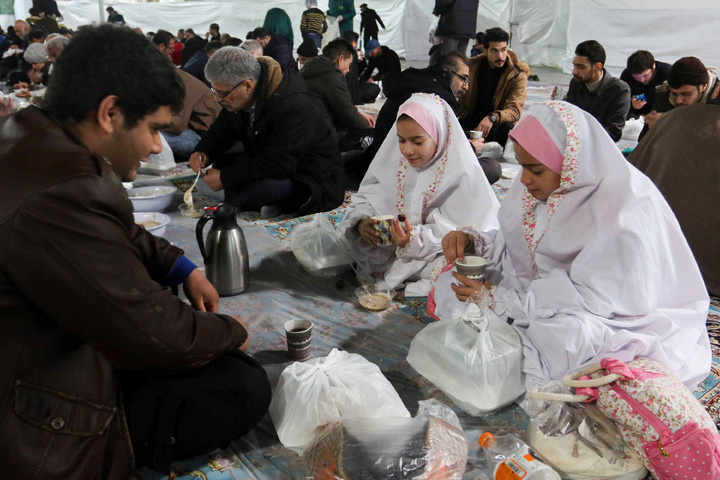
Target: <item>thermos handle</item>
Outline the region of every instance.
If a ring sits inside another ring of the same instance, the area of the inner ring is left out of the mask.
[[[205,225],[209,220],[213,218],[211,215],[204,214],[200,219],[196,225],[196,236],[200,251],[204,261],[207,265],[208,261],[207,256],[204,244],[203,234],[203,230]],[[206,208],[206,213],[208,210],[212,211],[216,211],[217,207],[212,208]]]

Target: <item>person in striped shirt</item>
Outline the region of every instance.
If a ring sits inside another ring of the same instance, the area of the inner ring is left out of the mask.
[[[322,48],[322,42],[323,34],[327,29],[327,22],[324,13],[317,6],[317,0],[306,0],[305,4],[307,9],[302,15],[301,20],[300,27],[303,39],[311,38],[314,41],[318,49]]]

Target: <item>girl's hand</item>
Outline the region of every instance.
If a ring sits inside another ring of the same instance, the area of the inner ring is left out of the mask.
[[[476,292],[483,288],[489,289],[493,286],[488,280],[480,281],[472,280],[465,276],[453,271],[452,274],[454,278],[460,282],[460,285],[452,283],[451,287],[459,301],[464,302]]]
[[[454,231],[447,234],[442,241],[442,246],[444,255],[448,264],[454,263],[456,259],[463,260],[466,249],[472,244],[474,245],[474,238],[470,235],[461,231]]]
[[[391,230],[390,232],[393,240],[398,247],[403,247],[410,243],[412,226],[407,218],[404,219],[404,224],[400,222],[397,218],[393,218],[391,226]]]
[[[362,238],[372,245],[377,246],[379,239],[380,234],[375,230],[374,225],[378,222],[371,218],[367,218],[360,221],[357,225],[357,229],[360,234]]]

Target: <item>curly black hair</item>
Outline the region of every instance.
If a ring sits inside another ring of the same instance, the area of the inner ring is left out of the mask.
[[[174,111],[181,110],[185,95],[184,85],[170,61],[144,36],[127,27],[105,24],[98,26],[81,27],[71,40],[57,61],[43,101],[43,108],[61,121],[68,120],[80,122],[86,119],[108,95],[116,95],[124,116],[126,129],[134,128],[145,116],[154,112],[162,106],[168,106]]]

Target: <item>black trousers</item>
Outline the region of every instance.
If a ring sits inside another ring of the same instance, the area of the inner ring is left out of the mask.
[[[136,461],[137,467],[149,467],[163,474],[169,474],[171,461],[191,458],[219,448],[226,448],[230,442],[244,435],[254,428],[267,412],[271,398],[271,388],[265,372],[261,365],[243,352],[234,351],[200,368],[172,374],[153,374],[144,372],[128,371],[119,372],[125,412]]]
[[[505,123],[500,123],[493,126],[485,140],[486,143],[493,142],[497,142],[504,148],[506,145],[510,131],[513,129],[514,125],[512,122],[503,122]]]
[[[368,41],[372,38],[378,40],[378,31],[376,30],[372,31],[367,29],[364,29],[363,34],[363,38],[364,42],[363,45],[367,45]]]
[[[380,92],[380,88],[376,83],[361,82],[359,87],[361,96],[363,103],[374,103],[376,99]]]

